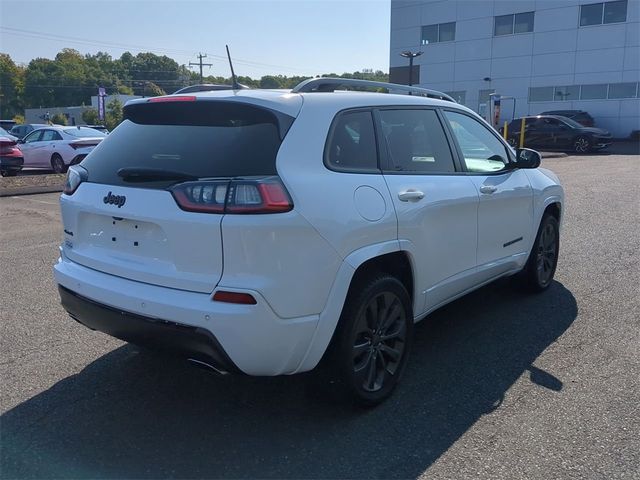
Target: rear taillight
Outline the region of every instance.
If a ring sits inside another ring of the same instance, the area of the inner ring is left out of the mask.
[[[177,203],[183,210],[204,213],[264,214],[269,213],[280,213],[290,211],[293,207],[290,197],[278,176],[268,177],[186,182],[174,186],[170,189]]]
[[[2,139],[4,140],[0,140],[0,152],[3,156],[14,157],[18,157],[22,156],[22,152],[20,150],[16,145],[17,145],[15,141],[6,140]]]
[[[87,178],[88,172],[82,167],[78,165],[74,165],[68,169],[63,189],[63,193],[67,195],[72,195],[77,189],[80,184]]]
[[[79,148],[92,147],[93,147],[97,146],[99,142],[85,142],[79,141],[81,142],[70,142],[69,145],[71,147],[75,150]]]

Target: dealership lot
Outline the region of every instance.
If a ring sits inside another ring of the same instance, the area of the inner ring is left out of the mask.
[[[324,387],[313,374],[269,379],[242,377],[218,378],[178,360],[161,358],[80,326],[67,317],[60,306],[51,272],[62,233],[56,194],[0,198],[1,317],[0,322],[0,436],[0,477],[205,478],[372,478],[480,478],[609,478],[634,477],[640,469],[640,206],[638,155],[587,155],[543,160],[543,165],[559,174],[567,195],[558,272],[552,289],[538,296],[526,295],[508,279],[482,289],[438,311],[416,328],[416,344],[403,383],[392,398],[375,410],[359,411],[332,402],[331,396],[317,394]]]

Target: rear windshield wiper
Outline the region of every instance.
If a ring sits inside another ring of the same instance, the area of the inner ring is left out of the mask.
[[[138,167],[126,167],[118,170],[117,175],[126,181],[131,182],[160,181],[170,181],[174,180],[178,181],[183,180],[196,180],[200,177],[185,173],[161,169]]]

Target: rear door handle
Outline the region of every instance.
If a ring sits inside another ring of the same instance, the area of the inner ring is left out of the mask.
[[[398,198],[402,201],[406,202],[413,201],[418,201],[424,198],[424,193],[417,190],[410,189],[408,190],[402,191],[398,193]]]
[[[492,194],[497,191],[497,187],[492,185],[484,185],[480,187],[480,192],[484,194]]]

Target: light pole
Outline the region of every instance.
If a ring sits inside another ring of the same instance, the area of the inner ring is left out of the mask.
[[[409,59],[409,80],[408,85],[412,87],[412,80],[413,74],[412,76],[413,66],[413,59],[423,54],[423,52],[422,51],[416,52],[415,53],[410,51],[404,51],[400,53],[400,56],[404,57]]]

